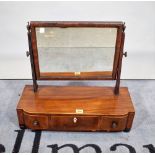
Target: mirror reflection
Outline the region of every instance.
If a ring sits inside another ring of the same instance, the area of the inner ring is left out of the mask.
[[[36,36],[38,52],[40,72],[83,72],[106,71],[112,71],[113,67],[113,62],[114,58],[115,48],[117,32],[117,28],[88,28],[81,27],[83,28],[75,27],[69,28],[47,27],[40,27],[36,29]]]

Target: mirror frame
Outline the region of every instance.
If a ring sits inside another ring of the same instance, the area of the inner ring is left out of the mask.
[[[115,80],[119,79],[118,82],[120,79],[121,68],[122,60],[124,43],[125,33],[124,34],[125,27],[125,23],[121,22],[102,22],[90,21],[92,22],[84,21],[32,21],[27,25],[28,33],[29,52],[31,63],[33,82],[35,86],[36,84],[36,90],[37,88],[37,80]],[[40,73],[39,63],[37,46],[36,33],[36,27],[56,27],[65,28],[74,27],[78,27],[105,28],[117,28],[117,32],[115,50],[113,64],[113,70],[111,71],[95,72],[82,72],[79,76],[75,75],[75,72],[55,72],[45,73]]]

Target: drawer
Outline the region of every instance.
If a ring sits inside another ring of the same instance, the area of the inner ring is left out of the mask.
[[[31,129],[34,130],[51,130],[70,131],[112,131],[121,131],[125,129],[126,128],[127,120],[127,116],[116,117],[110,116],[81,116],[75,115],[65,116],[67,115],[60,116],[50,115],[52,116],[44,115],[31,115],[24,113],[24,119],[26,127]]]
[[[64,130],[75,131],[96,131],[98,128],[98,124],[99,120],[97,116],[78,116],[74,115],[76,116],[51,116],[50,123],[50,129],[55,130],[62,130],[66,131]]]
[[[101,117],[100,126],[100,130],[107,131],[121,131],[125,129],[126,128],[127,120],[127,116],[116,117],[108,116],[110,117],[106,116],[108,117],[104,116],[103,116]]]
[[[49,129],[48,128],[48,116],[44,115],[34,115],[24,114],[24,119],[26,127],[31,128],[33,130]]]

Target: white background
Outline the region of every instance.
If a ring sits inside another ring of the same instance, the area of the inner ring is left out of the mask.
[[[128,51],[128,57],[123,59],[122,72],[121,79],[155,79],[155,2],[133,2],[135,1],[127,2],[71,2],[62,2],[59,1],[55,2],[0,2],[0,79],[27,79],[31,78],[31,70],[30,65],[29,58],[26,58],[25,51],[28,50],[27,35],[26,25],[28,21],[35,20],[50,21],[54,20],[57,21],[61,20],[78,21],[124,21],[127,27],[126,31],[125,50]]]

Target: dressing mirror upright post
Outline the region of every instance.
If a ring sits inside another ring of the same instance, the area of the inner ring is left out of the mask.
[[[27,27],[28,31],[28,36],[29,50],[26,55],[30,57],[33,82],[33,86],[25,86],[21,99],[17,107],[17,110],[20,127],[27,127],[33,129],[81,131],[116,131],[129,130],[131,127],[134,114],[134,108],[127,88],[120,88],[120,77],[121,73],[122,57],[128,55],[123,50],[125,35],[124,31],[126,25],[122,22],[30,22]],[[116,80],[116,83],[114,87],[64,86],[66,87],[54,86],[39,86],[38,88],[37,80]]]

